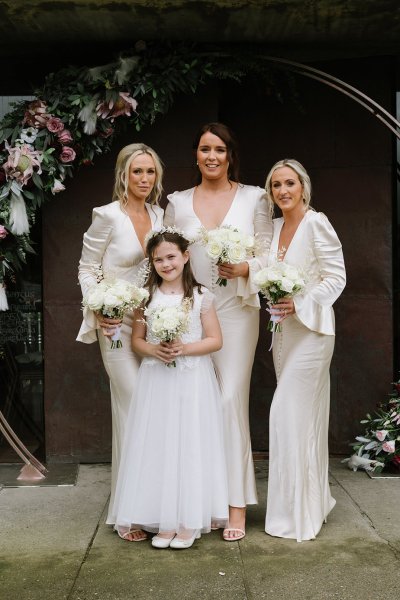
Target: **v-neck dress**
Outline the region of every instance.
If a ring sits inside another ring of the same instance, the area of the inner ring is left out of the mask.
[[[79,280],[84,297],[96,283],[96,267],[101,266],[105,277],[112,277],[133,281],[145,258],[143,250],[130,217],[122,210],[119,201],[114,201],[109,204],[93,209],[92,223],[83,238],[83,248],[79,266]],[[121,331],[122,348],[111,349],[110,340],[103,335],[93,312],[86,307],[83,312],[83,321],[77,339],[85,344],[99,341],[103,362],[110,380],[112,423],[112,460],[110,508],[112,507],[124,434],[130,405],[132,400],[135,382],[140,363],[139,358],[131,349],[132,313],[126,313],[122,322]],[[157,206],[145,204],[151,220],[151,228],[159,230],[162,226],[163,210]],[[115,516],[109,512],[106,523],[115,523]]]
[[[251,374],[259,331],[259,302],[258,289],[252,282],[252,276],[260,267],[258,259],[249,260],[250,274],[249,278],[236,278],[228,281],[226,287],[217,285],[218,271],[216,261],[208,257],[204,246],[197,242],[190,246],[190,258],[193,271],[197,280],[215,294],[215,304],[223,335],[223,348],[212,356],[220,384],[222,395],[225,453],[227,462],[229,497],[229,505],[239,507],[257,503],[257,499],[249,427],[249,391]],[[255,186],[239,185],[235,196],[222,224],[233,226],[250,235],[257,233],[263,238],[268,248],[272,237],[272,222],[268,212],[267,202],[264,198],[265,190]],[[202,225],[193,208],[193,200],[194,188],[168,195],[169,203],[166,210],[165,221],[167,225],[174,225],[183,230],[189,239],[196,239]]]
[[[305,214],[285,254],[284,262],[302,269],[306,272],[306,285],[304,291],[294,297],[296,313],[282,321],[282,332],[274,334],[273,357],[277,381],[277,386],[271,406],[269,426],[269,469],[266,526],[266,532],[273,536],[295,539],[301,541],[315,538],[327,516],[336,503],[330,493],[328,477],[328,433],[330,398],[330,385],[329,368],[334,348],[335,332],[335,320],[332,306],[343,290],[346,280],[341,244],[332,226],[325,215],[310,210]],[[274,220],[274,234],[271,246],[269,262],[276,260],[283,218]]]

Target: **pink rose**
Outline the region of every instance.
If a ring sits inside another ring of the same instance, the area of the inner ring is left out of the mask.
[[[387,430],[377,430],[375,434],[377,439],[380,441],[384,441],[388,432]]]
[[[382,449],[386,452],[389,453],[393,453],[395,450],[395,441],[393,440],[389,440],[391,441],[387,441],[382,445]]]
[[[56,133],[61,132],[64,128],[64,124],[59,117],[50,117],[46,124],[47,129],[52,133]]]
[[[67,144],[73,140],[72,136],[69,130],[65,129],[58,133],[58,139],[62,145]]]
[[[4,226],[2,225],[0,225],[0,239],[4,239],[8,234],[8,232]]]
[[[63,146],[61,152],[59,156],[60,160],[64,163],[72,162],[76,157],[76,153],[75,152],[72,148],[67,146]]]

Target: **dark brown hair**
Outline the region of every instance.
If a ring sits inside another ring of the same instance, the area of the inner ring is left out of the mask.
[[[164,231],[153,235],[147,243],[146,250],[150,265],[150,273],[146,285],[149,292],[149,297],[146,303],[146,307],[149,304],[156,290],[161,284],[163,280],[158,274],[154,266],[153,258],[156,248],[163,242],[171,243],[176,245],[183,255],[187,250],[190,242],[183,236],[180,233]],[[190,258],[183,267],[182,279],[184,292],[184,298],[189,298],[193,303],[193,291],[196,286],[199,293],[202,293],[200,285],[195,278],[191,269]]]
[[[227,155],[229,164],[228,173],[228,179],[236,182],[240,182],[240,169],[238,148],[238,144],[235,136],[228,126],[218,122],[214,122],[203,125],[195,136],[192,147],[195,154],[197,151],[202,135],[209,132],[220,138],[225,144],[227,148]],[[201,183],[201,174],[197,173],[197,184]]]

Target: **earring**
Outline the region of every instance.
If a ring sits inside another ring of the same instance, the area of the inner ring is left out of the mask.
[[[197,167],[199,163],[198,162],[197,160],[196,163]]]

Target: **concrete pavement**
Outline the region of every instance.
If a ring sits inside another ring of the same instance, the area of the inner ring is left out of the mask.
[[[364,471],[353,473],[336,458],[332,458],[330,474],[332,493],[338,503],[315,541],[301,543],[272,538],[264,533],[266,485],[266,462],[256,462],[256,468],[260,505],[248,509],[247,536],[239,542],[225,543],[218,531],[203,536],[189,551],[154,550],[148,542],[130,543],[121,540],[104,522],[109,492],[110,465],[81,465],[76,487],[58,487],[4,488],[0,490],[0,600],[176,600],[262,600],[400,600],[400,479],[370,479]]]

